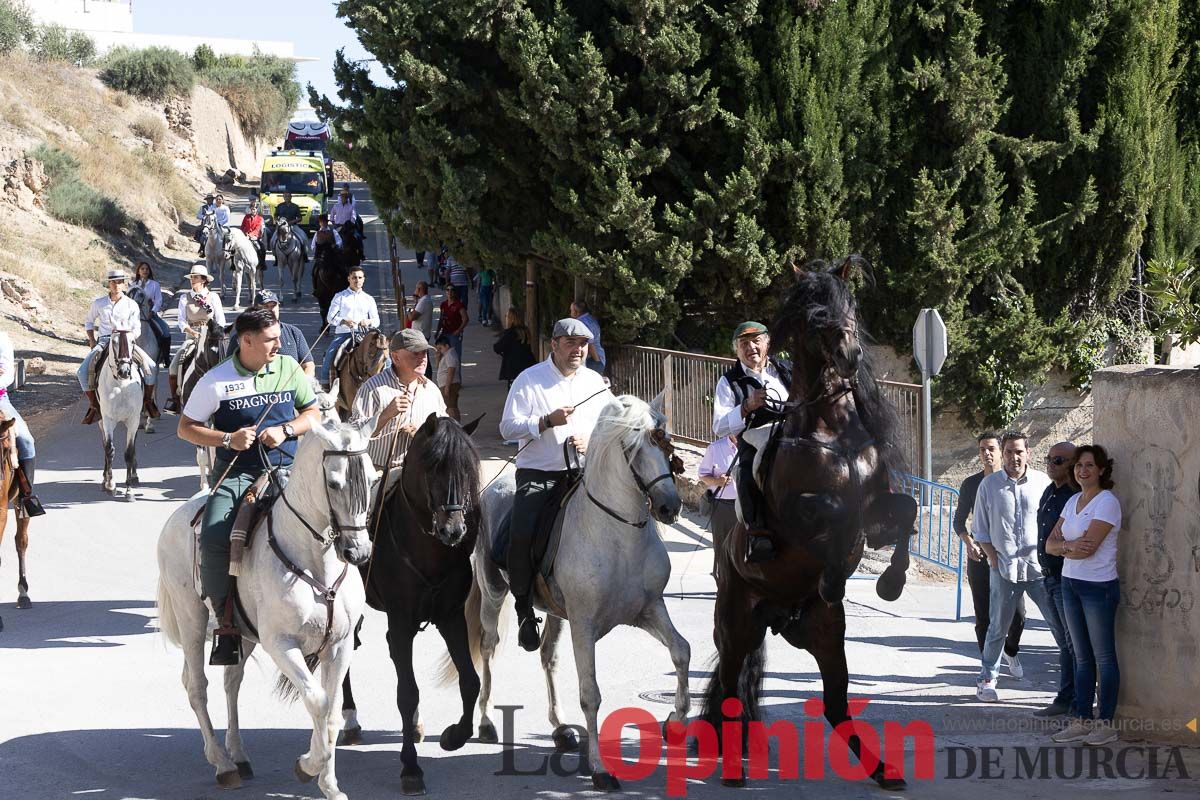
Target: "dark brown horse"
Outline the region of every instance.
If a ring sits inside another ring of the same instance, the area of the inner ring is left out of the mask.
[[[4,499],[4,506],[0,513],[0,544],[2,544],[8,519],[8,507],[17,508],[19,491],[17,473],[14,466],[16,462],[15,418],[0,420],[0,483],[0,498]],[[28,531],[30,520],[28,516],[18,515],[16,521],[15,543],[18,560],[18,597],[16,605],[17,609],[27,609],[33,607],[28,595],[28,585],[26,575],[26,553],[28,546]],[[0,618],[0,631],[3,631],[3,622]]]
[[[348,287],[349,260],[344,251],[337,247],[331,230],[323,230],[316,233],[313,240],[313,269],[312,273],[313,295],[318,300],[322,324],[326,321],[334,295]]]
[[[343,421],[348,419],[359,388],[370,378],[377,374],[385,367],[388,354],[388,339],[379,329],[371,329],[367,331],[357,331],[346,344],[347,350],[333,369],[335,374],[331,381],[330,393],[336,396],[336,409]]]
[[[758,702],[764,667],[764,639],[768,628],[814,656],[822,676],[825,719],[835,728],[848,719],[848,671],[845,650],[844,585],[859,563],[866,543],[876,549],[895,544],[890,566],[876,583],[877,593],[886,600],[896,600],[903,588],[916,506],[911,497],[890,493],[891,472],[904,466],[894,442],[895,413],[881,394],[863,348],[855,303],[847,282],[853,262],[850,258],[830,270],[818,261],[801,272],[772,328],[772,344],[794,355],[791,397],[777,408],[781,421],[742,434],[758,451],[754,475],[766,497],[766,520],[778,554],[773,561],[747,563],[747,529],[738,523],[719,554],[714,631],[719,659],[707,690],[703,716],[720,732],[723,700],[740,700],[744,722],[759,718]],[[848,746],[872,771],[872,778],[885,789],[903,788],[905,782],[875,754],[864,750],[858,736],[849,735]],[[726,783],[740,785],[742,777],[725,775]]]

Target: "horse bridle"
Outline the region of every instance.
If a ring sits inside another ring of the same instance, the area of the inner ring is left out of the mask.
[[[421,531],[432,536],[436,529],[437,517],[439,513],[447,515],[460,512],[466,515],[472,506],[461,498],[453,498],[453,482],[447,485],[447,502],[437,507],[430,506],[431,514],[429,529]],[[399,489],[412,509],[414,505],[408,496],[405,485],[405,476],[407,464],[409,460],[406,455],[400,466]]]
[[[328,510],[330,522],[330,534],[327,538],[323,532],[317,531],[291,504],[286,495],[285,488],[277,477],[278,466],[270,470],[272,482],[276,485],[280,498],[292,513],[310,533],[315,540],[324,547],[332,546],[339,536],[344,532],[367,531],[367,525],[343,525],[339,523],[333,505],[329,504]],[[367,454],[369,450],[365,447],[357,450],[325,450],[322,454],[322,465],[327,457],[341,457],[348,458]],[[265,458],[265,448],[260,441],[257,445]]]
[[[134,358],[134,346],[131,340],[130,331],[120,330],[114,328],[109,338],[109,347],[113,352],[108,360],[107,367],[112,373],[114,378],[120,380],[120,366],[124,363],[128,363],[132,374]],[[122,356],[122,349],[126,351]],[[117,336],[123,336],[120,340]]]
[[[639,447],[637,445],[622,449],[627,466],[646,501],[647,508],[645,518],[638,522],[627,520],[598,500],[584,482],[585,493],[589,500],[607,514],[623,523],[639,529],[645,528],[652,518],[649,506],[651,502],[650,493],[654,486],[663,481],[673,479],[675,475],[684,473],[683,459],[674,454],[674,448],[665,429],[657,426],[649,434],[652,443],[665,454],[669,466],[668,471],[647,482],[643,479],[633,467],[633,460]]]

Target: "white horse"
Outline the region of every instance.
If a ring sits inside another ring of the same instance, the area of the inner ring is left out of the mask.
[[[217,224],[215,214],[212,210],[207,210],[204,215],[202,223],[202,231],[204,239],[204,250],[206,266],[210,276],[219,276],[220,293],[223,298],[225,287],[224,276],[228,255],[225,244],[227,228],[223,228]]]
[[[243,663],[226,669],[224,681],[229,720],[224,748],[217,739],[208,713],[204,650],[211,617],[192,576],[196,547],[191,521],[206,501],[206,494],[191,498],[170,516],[160,536],[157,551],[160,572],[157,597],[162,633],[184,651],[183,684],[200,726],[206,760],[215,767],[218,785],[233,789],[253,773],[240,737],[237,702],[245,661],[259,642],[300,697],[312,719],[311,748],[295,762],[295,774],[304,783],[315,777],[326,799],[347,800],[338,787],[334,769],[335,741],[340,724],[341,687],[353,655],[352,631],[364,610],[365,594],[357,566],[370,559],[371,545],[367,532],[367,515],[376,474],[366,451],[376,418],[356,424],[318,423],[300,440],[288,485],[244,554],[237,582],[241,605],[257,636],[245,635]],[[335,596],[327,603],[309,579],[324,587],[336,587]],[[271,537],[291,565],[271,549]]]
[[[661,413],[639,399],[628,395],[619,397],[606,408],[589,440],[583,484],[572,496],[566,508],[561,542],[550,581],[535,578],[534,606],[548,613],[540,650],[546,680],[553,739],[560,751],[575,748],[575,737],[561,722],[555,676],[558,644],[564,620],[569,621],[580,690],[581,707],[586,718],[594,787],[605,791],[619,788],[618,780],[601,769],[597,720],[601,697],[596,675],[595,643],[619,624],[642,628],[668,648],[676,673],[675,708],[668,719],[685,723],[690,704],[688,682],[690,647],[669,618],[662,594],[670,575],[670,562],[655,521],[673,523],[682,507],[673,478],[672,450]],[[481,675],[479,736],[482,741],[497,742],[496,728],[490,717],[492,662],[500,637],[500,618],[508,591],[506,576],[490,558],[492,536],[512,507],[516,484],[510,472],[493,482],[481,495],[481,528],[475,551],[475,586],[466,607],[473,655]],[[443,680],[450,673],[443,661]]]
[[[135,358],[135,343],[129,331],[114,330],[109,341],[106,360],[98,376],[98,398],[101,411],[100,429],[104,448],[103,491],[115,495],[116,489],[113,473],[115,446],[114,438],[116,426],[123,423],[125,427],[125,451],[126,475],[124,499],[131,502],[135,500],[133,489],[139,485],[136,457],[136,441],[143,405],[143,380]]]
[[[300,227],[292,227],[285,218],[278,222],[274,236],[273,251],[275,262],[279,270],[279,290],[282,297],[285,267],[291,275],[294,301],[298,302],[300,298],[300,288],[308,247],[307,236]]]
[[[231,228],[227,231],[225,243],[225,256],[233,274],[234,286],[233,310],[241,310],[240,301],[242,282],[245,277],[249,282],[248,305],[253,305],[257,284],[257,273],[258,253],[253,244],[243,231],[237,228]]]

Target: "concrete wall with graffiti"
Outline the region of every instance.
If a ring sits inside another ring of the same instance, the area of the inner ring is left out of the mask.
[[[1125,520],[1118,542],[1118,567],[1122,596],[1117,621],[1117,635],[1122,681],[1118,713],[1144,731],[1146,738],[1194,743],[1197,735],[1184,727],[1200,713],[1195,687],[1200,659],[1200,483],[1200,370],[1126,365],[1097,371],[1093,384],[1095,442],[1104,445],[1115,459],[1114,477]]]

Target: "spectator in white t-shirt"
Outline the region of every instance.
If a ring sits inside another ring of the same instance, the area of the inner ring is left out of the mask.
[[[1075,721],[1051,738],[1056,742],[1082,741],[1090,745],[1104,745],[1116,740],[1119,734],[1113,724],[1119,689],[1120,675],[1115,642],[1115,616],[1121,598],[1117,569],[1117,541],[1122,522],[1122,510],[1118,498],[1111,492],[1113,463],[1104,448],[1098,445],[1086,445],[1075,450],[1074,478],[1082,490],[1067,501],[1056,527],[1047,541],[1046,553],[1064,556],[1062,583],[1065,617],[1075,655]],[[1095,720],[1091,709],[1099,680],[1099,703]]]

